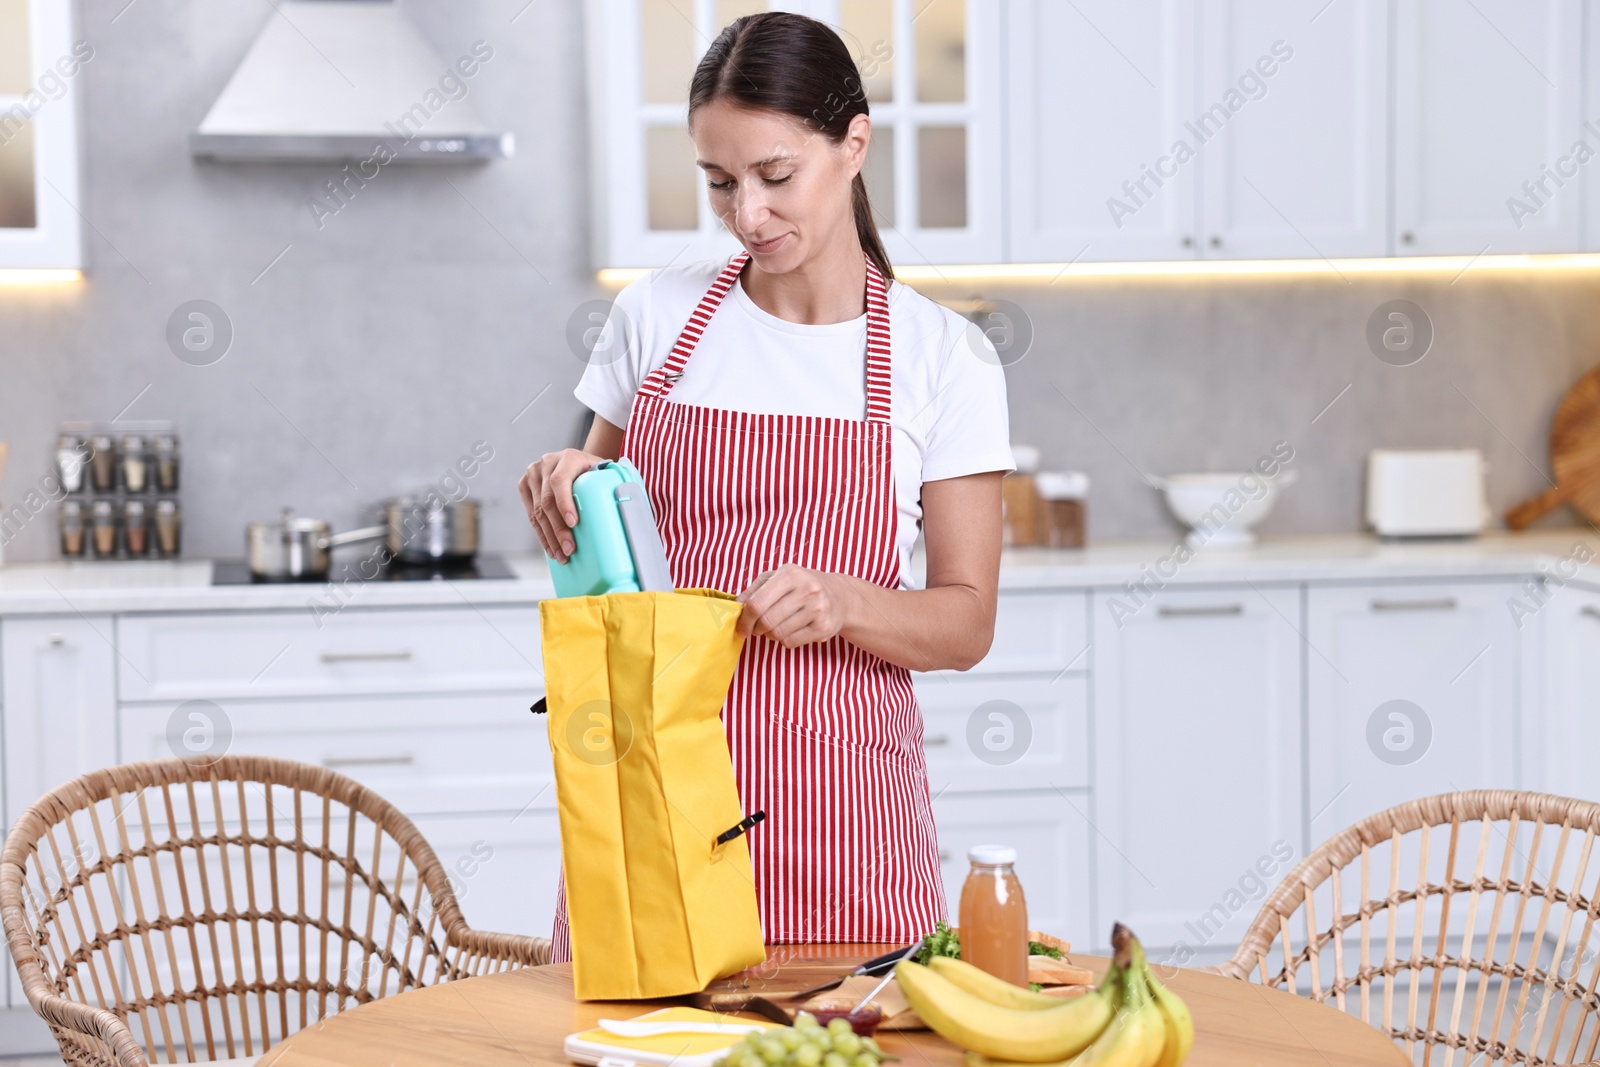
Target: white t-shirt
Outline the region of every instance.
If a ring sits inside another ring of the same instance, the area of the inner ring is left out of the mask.
[[[921,484],[980,472],[1013,470],[1004,372],[992,343],[974,323],[898,282],[890,282],[887,295],[890,321],[892,460],[899,518],[896,541],[900,556],[901,588],[915,588],[910,559],[922,524]],[[834,324],[800,324],[781,319],[758,307],[741,284],[736,284],[711,318],[681,377],[666,396],[670,402],[760,413],[860,419],[866,418],[865,370],[866,316]],[[652,271],[621,290],[574,395],[602,418],[625,427],[638,386],[651,371],[665,363],[685,323],[726,262],[706,261]]]

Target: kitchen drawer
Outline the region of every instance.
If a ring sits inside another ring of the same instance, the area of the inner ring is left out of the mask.
[[[533,690],[543,685],[537,606],[513,606],[346,611],[317,620],[306,612],[223,613],[122,616],[118,618],[119,690],[122,700],[180,700],[487,690]]]
[[[986,678],[960,674],[919,676],[913,683],[926,721],[923,740],[932,792],[1089,786],[1087,677],[1076,673],[1051,678]]]
[[[1005,592],[999,594],[993,642],[984,658],[966,673],[1060,672],[1069,668],[1076,670],[1087,670],[1087,594],[1080,592]],[[947,677],[955,672],[941,672]]]
[[[122,761],[129,761],[220,752],[288,758],[337,770],[371,788],[407,814],[553,809],[555,802],[552,763],[544,718],[528,713],[535,695],[422,696],[290,701],[235,701],[125,705],[120,710]]]
[[[1018,850],[1016,869],[1027,902],[1029,926],[1066,939],[1085,950],[1097,940],[1091,927],[1089,796],[1087,792],[1046,790],[977,797],[945,794],[933,803],[939,840],[941,869],[949,907],[949,923],[958,926],[960,893],[970,866],[965,854],[977,844],[1004,844]]]

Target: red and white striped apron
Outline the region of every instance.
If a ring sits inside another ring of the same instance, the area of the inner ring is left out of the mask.
[[[908,671],[837,637],[791,649],[766,636],[747,638],[722,713],[744,811],[767,814],[748,834],[764,936],[768,942],[910,942],[947,916],[922,743],[923,722]],[[866,420],[746,412],[669,402],[667,395],[682,373],[703,331],[750,256],[735,255],[701,300],[664,365],[647,376],[634,398],[620,451],[637,466],[654,507],[675,586],[741,592],[762,573],[786,563],[850,575],[891,589],[899,586],[898,514],[891,456],[889,319],[884,278],[867,258]],[[563,882],[559,887],[552,963],[570,958]]]

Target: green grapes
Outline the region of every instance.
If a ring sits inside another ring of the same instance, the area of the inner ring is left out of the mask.
[[[874,1039],[857,1035],[845,1018],[834,1018],[825,1027],[809,1012],[800,1012],[793,1026],[748,1035],[717,1062],[717,1067],[880,1067],[885,1060],[891,1059]]]

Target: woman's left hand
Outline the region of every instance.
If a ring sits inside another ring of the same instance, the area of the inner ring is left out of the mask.
[[[850,593],[841,584],[848,579],[843,575],[804,568],[793,564],[785,564],[759,575],[737,599],[745,605],[737,626],[742,635],[758,634],[779,642],[789,648],[828,640],[840,633],[845,623],[845,599]]]

